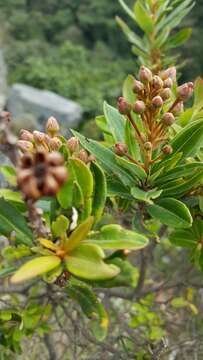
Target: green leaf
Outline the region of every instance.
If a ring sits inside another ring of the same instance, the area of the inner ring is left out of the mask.
[[[2,173],[4,177],[9,184],[13,186],[16,186],[17,183],[16,178],[16,171],[14,167],[7,165],[3,165],[1,166],[0,167],[0,173]]]
[[[23,204],[23,201],[22,196],[20,192],[16,192],[10,189],[6,189],[2,188],[0,190],[0,197],[3,197],[5,200],[10,201],[15,203],[19,203]]]
[[[94,217],[94,222],[97,223],[100,219],[103,213],[104,207],[106,202],[107,192],[107,185],[105,176],[103,171],[99,165],[97,163],[93,162],[91,165],[91,170],[93,174],[94,178],[94,190],[93,197],[92,210],[92,214]]]
[[[24,217],[22,215],[16,208],[2,198],[0,198],[0,233],[6,237],[10,237],[11,233],[15,231],[15,236],[17,243],[23,243],[26,245],[32,245],[32,243],[33,235],[31,231],[28,227]]]
[[[66,232],[69,226],[69,219],[63,215],[59,215],[56,220],[57,221],[52,222],[52,229],[53,235],[56,237],[60,237],[67,233]]]
[[[150,204],[154,202],[150,199],[155,199],[161,195],[162,191],[162,190],[153,189],[148,191],[145,191],[137,187],[133,187],[131,190],[131,193],[134,198],[138,200],[143,201]]]
[[[185,43],[190,37],[192,33],[192,28],[185,28],[176,33],[175,35],[171,36],[169,40],[166,45],[168,49],[177,47]]]
[[[90,216],[75,229],[71,234],[67,242],[66,246],[66,250],[70,252],[78,246],[80,242],[86,238],[93,225],[94,219],[94,217]]]
[[[90,233],[85,243],[92,243],[98,245],[104,249],[129,249],[136,250],[144,248],[148,245],[148,240],[145,236],[135,232],[123,228],[119,225],[114,224],[110,225],[106,225],[102,227],[100,231]]]
[[[143,3],[139,0],[137,0],[134,6],[134,12],[136,21],[142,30],[148,34],[152,33],[154,29],[154,26],[152,18],[151,18],[146,9],[142,4]]]
[[[2,278],[6,277],[11,274],[15,272],[16,271],[16,267],[12,266],[11,267],[1,268],[0,271],[0,278]]]
[[[123,0],[118,0],[120,4],[126,13],[134,20],[136,20],[135,17],[134,13],[126,4]]]
[[[60,205],[63,209],[67,209],[72,207],[73,199],[74,183],[75,177],[71,164],[68,164],[67,168],[68,170],[68,179],[64,185],[62,187],[57,194],[57,199]]]
[[[135,80],[133,76],[132,75],[128,75],[128,76],[125,80],[123,86],[123,96],[127,102],[128,101],[130,104],[134,104],[135,100],[136,100],[136,96],[134,92],[133,91],[133,85]],[[126,126],[131,122],[127,121],[126,121]]]
[[[171,227],[178,228],[187,228],[191,226],[192,224],[192,217],[189,210],[185,204],[175,199],[171,198],[163,198],[165,199],[160,199],[155,203],[157,204],[149,205],[147,208],[148,213],[153,217],[156,219],[160,220],[160,222]]]
[[[187,229],[185,230],[177,230],[171,233],[169,239],[173,245],[180,247],[191,248],[192,248],[196,247],[198,243],[196,238],[192,230],[193,229]]]
[[[128,27],[128,26],[120,17],[116,16],[116,21],[122,30],[124,34],[125,34],[129,42],[143,51],[146,52],[144,46],[143,47],[143,42],[141,38],[134,32]],[[135,99],[135,94],[134,97]],[[126,99],[127,101],[127,98]]]
[[[121,157],[117,156],[115,156],[116,162],[125,169],[134,177],[139,179],[143,181],[146,179],[147,175],[143,168],[140,166],[136,164]]]
[[[199,77],[198,77],[195,82],[194,87],[194,109],[197,111],[201,110],[203,106],[203,79]]]
[[[81,308],[84,313],[91,321],[91,325],[92,331],[95,337],[100,341],[104,340],[107,334],[109,321],[108,316],[102,304],[90,287],[85,283],[76,279],[71,279],[66,289],[69,296],[77,302],[78,302]]]
[[[60,257],[54,256],[41,256],[43,257],[38,257],[31,260],[26,263],[20,267],[17,271],[11,278],[11,282],[14,284],[26,281],[35,277],[41,275],[50,271],[60,265],[61,261]]]
[[[116,197],[114,196],[120,197],[126,199],[132,200],[133,198],[130,193],[130,189],[129,191],[119,180],[115,179],[113,179],[109,178],[108,180],[107,178],[107,193],[108,197]]]
[[[171,170],[167,172],[166,172],[155,181],[155,184],[158,185],[162,184],[167,183],[171,180],[188,177],[192,177],[191,176],[192,173],[194,175],[198,170],[203,169],[203,164],[199,162],[192,162],[194,163],[190,163],[178,166]],[[167,185],[170,186],[170,183]]]
[[[96,245],[92,244],[80,244],[75,250],[71,252],[71,254],[66,257],[66,264],[67,270],[71,273],[76,276],[84,279],[95,280],[100,280],[112,278],[118,274],[120,270],[114,265],[110,265],[106,264],[103,260],[104,254],[101,249],[101,248]]]
[[[72,133],[80,140],[81,145],[85,147],[88,151],[94,155],[102,166],[102,168],[106,171],[111,174],[113,174],[119,178],[125,185],[129,185],[130,186],[134,183],[134,179],[130,176],[128,172],[126,171],[121,167],[116,164],[115,158],[115,154],[110,150],[101,144],[93,140],[88,139],[79,133],[73,130],[72,129]]]
[[[125,125],[126,121],[125,117],[120,114],[118,110],[111,106],[106,102],[104,102],[104,113],[107,123],[115,142],[118,143],[120,142],[123,143],[125,139],[124,140],[125,134]]]

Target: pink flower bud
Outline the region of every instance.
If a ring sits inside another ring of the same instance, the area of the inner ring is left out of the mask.
[[[185,101],[189,99],[192,95],[194,90],[194,84],[191,82],[187,82],[189,83],[186,83],[178,87],[177,92],[178,97],[182,100]]]
[[[131,105],[123,98],[125,97],[119,97],[118,102],[118,109],[120,113],[124,115],[128,115],[129,114],[131,110]]]
[[[133,92],[136,94],[141,94],[144,89],[144,87],[143,83],[137,80],[135,80],[133,86]]]
[[[172,147],[170,145],[166,145],[162,147],[162,152],[167,155],[170,155],[173,151]]]
[[[55,151],[59,150],[59,149],[62,145],[62,143],[60,139],[56,137],[54,137],[50,139],[49,144],[51,150]]]
[[[44,144],[42,143],[47,142],[47,137],[45,133],[35,130],[34,132],[33,130],[33,135],[34,141],[38,144]]]
[[[146,107],[144,102],[140,100],[137,100],[133,106],[133,111],[138,114],[141,114],[145,111]]]
[[[152,104],[155,108],[159,108],[163,106],[163,101],[161,97],[159,96],[157,96],[152,99]]]
[[[55,117],[51,116],[53,117],[49,117],[49,118],[46,125],[46,130],[49,135],[52,136],[56,135],[60,128],[59,127],[58,121],[57,121]]]
[[[115,147],[114,147],[116,155],[121,156],[123,156],[128,152],[128,148],[126,144],[124,143],[119,143],[115,144]]]
[[[79,144],[80,144],[78,139],[75,137],[71,137],[68,141],[67,139],[67,144],[68,148],[72,154],[73,153],[79,151]]]
[[[150,82],[152,81],[152,77],[153,77],[151,70],[144,66],[141,66],[139,73],[140,82],[141,80],[143,83]]]
[[[157,90],[161,89],[163,86],[163,82],[161,78],[159,76],[155,75],[154,77],[153,75],[152,84],[153,88]]]
[[[173,85],[173,80],[169,77],[168,79],[164,80],[164,88],[171,88]]]
[[[176,67],[172,66],[174,67],[170,67],[161,73],[161,76],[163,80],[167,80],[165,79],[170,78],[173,80],[174,83],[176,80]]]
[[[17,143],[18,148],[24,153],[28,152],[32,152],[33,150],[33,145],[30,141],[22,140],[18,140]]]
[[[179,101],[173,109],[172,112],[174,116],[177,116],[181,114],[184,110],[184,106],[183,101]]]
[[[89,156],[86,150],[82,149],[82,151],[81,149],[78,155],[78,158],[82,161],[87,164],[89,160]]]
[[[20,132],[20,140],[30,141],[33,142],[34,138],[32,133],[27,130],[23,129],[21,129]]]
[[[164,101],[165,101],[171,98],[172,94],[171,89],[170,88],[166,88],[162,90],[160,94],[160,95],[163,100]]]
[[[169,112],[168,112],[164,114],[162,118],[162,122],[163,121],[165,125],[170,126],[175,122],[175,118],[173,114]]]

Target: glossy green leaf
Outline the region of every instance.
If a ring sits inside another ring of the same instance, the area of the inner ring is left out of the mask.
[[[192,217],[189,210],[185,204],[175,199],[171,198],[167,198],[163,199],[159,199],[156,203],[157,204],[149,205],[147,208],[148,213],[153,217],[158,220],[162,223],[171,227],[178,228],[187,228],[191,226],[192,224]]]
[[[195,80],[194,89],[194,109],[197,110],[201,110],[203,106],[203,79],[199,77],[198,77],[196,81]]]
[[[174,48],[179,46],[185,43],[190,37],[192,33],[192,29],[190,28],[185,28],[176,33],[175,35],[171,36],[169,40],[166,45],[168,49],[170,48]]]
[[[146,179],[147,175],[143,168],[140,166],[136,164],[121,157],[117,156],[115,156],[116,162],[125,169],[134,177],[144,181]]]
[[[62,187],[57,194],[57,199],[60,205],[63,209],[67,209],[72,207],[73,203],[73,198],[74,184],[75,176],[74,172],[70,163],[67,165],[68,173],[68,179],[64,185]]]
[[[130,189],[128,190],[119,180],[110,178],[108,179],[107,180],[107,193],[108,197],[118,197],[126,199],[132,200],[133,198],[130,193]]]
[[[134,12],[136,20],[136,21],[142,30],[148,34],[153,32],[154,28],[153,20],[147,12],[146,7],[145,9],[142,3],[142,2],[143,1],[137,0],[134,6]]]
[[[155,180],[155,184],[159,185],[162,184],[167,183],[172,180],[176,179],[176,180],[180,178],[191,177],[191,173],[193,175],[199,170],[203,169],[203,164],[199,162],[192,162],[194,163],[190,163],[178,166],[173,169],[169,171],[164,173],[164,175],[160,176],[159,177],[159,178]],[[167,186],[170,186],[170,182],[169,185]]]
[[[125,0],[118,0],[120,4],[126,13],[134,20],[135,20],[135,16],[134,13],[127,5],[124,1]]]
[[[119,225],[113,224],[111,225],[106,225],[102,227],[100,231],[93,232],[88,236],[88,240],[85,241],[85,243],[92,243],[98,245],[104,249],[128,249],[137,250],[146,247],[148,244],[148,240],[145,236],[135,232],[123,228]]]
[[[129,27],[120,17],[116,16],[116,21],[122,30],[123,32],[126,36],[129,42],[140,49],[145,52],[142,39],[134,32],[129,28]],[[135,94],[134,97],[135,99]]]
[[[117,109],[111,106],[106,102],[104,102],[104,113],[107,123],[115,142],[117,143],[121,142],[122,143],[124,142],[125,132],[125,125],[126,121],[125,117],[121,115]]]
[[[192,248],[196,247],[197,245],[197,239],[195,238],[193,233],[192,230],[188,229],[184,230],[177,230],[171,233],[169,238],[173,245],[181,247]]]
[[[43,257],[38,257],[31,260],[21,266],[11,278],[11,282],[14,284],[20,283],[28,280],[48,272],[60,265],[61,261],[60,257],[54,256],[41,256]]]
[[[59,215],[56,220],[57,221],[52,222],[52,229],[53,235],[56,237],[60,237],[67,233],[66,232],[69,226],[69,222],[68,218],[63,215]]]
[[[146,202],[147,203],[153,203],[152,199],[155,199],[161,195],[162,191],[163,190],[154,189],[147,191],[145,191],[137,187],[133,187],[131,190],[131,194],[135,199]]]
[[[15,234],[16,241],[19,243],[23,243],[26,245],[31,245],[32,243],[33,235],[31,231],[28,227],[25,219],[19,211],[13,206],[2,198],[0,198],[0,233],[6,237],[10,237],[11,233]]]
[[[0,268],[0,278],[2,278],[7,277],[7,276],[12,274],[16,271],[16,267],[12,266],[8,267],[2,268]]]
[[[67,242],[66,246],[66,250],[70,252],[78,246],[80,242],[86,238],[93,225],[94,219],[94,217],[90,216],[75,229],[71,234]]]
[[[0,190],[0,197],[3,197],[5,200],[10,201],[15,203],[19,203],[23,204],[23,201],[21,193],[19,192],[14,191],[10,189],[6,189],[2,188]]]
[[[134,92],[133,91],[133,85],[135,80],[133,76],[132,75],[128,75],[124,82],[123,87],[123,96],[130,104],[134,104],[135,100],[136,100],[136,96]],[[127,121],[126,124],[126,126],[128,122],[129,124],[129,121]]]
[[[0,173],[3,174],[4,177],[9,184],[13,186],[16,186],[17,183],[16,178],[16,171],[14,167],[7,165],[3,165],[1,166],[0,167]]]
[[[106,201],[107,193],[107,185],[105,176],[103,171],[99,165],[97,163],[93,162],[91,165],[91,170],[93,174],[94,178],[94,188],[93,197],[92,210],[92,214],[94,217],[94,223],[98,222],[102,215]]]
[[[106,264],[103,260],[104,255],[101,250],[101,248],[96,245],[90,244],[81,244],[73,251],[72,251],[70,255],[66,257],[66,264],[67,270],[71,273],[76,276],[84,279],[95,280],[101,280],[111,278],[115,276],[120,272],[119,268],[114,265],[110,265]]]
[[[81,188],[84,196],[84,198],[88,198],[92,196],[93,190],[93,177],[88,167],[84,162],[79,159],[72,159],[74,158],[70,159],[70,162],[74,170],[76,177],[77,181]]]

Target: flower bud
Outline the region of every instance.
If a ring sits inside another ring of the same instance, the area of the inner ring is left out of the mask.
[[[91,154],[90,156],[89,154],[88,161],[88,162],[92,162],[96,160],[96,157],[95,156]]]
[[[183,101],[179,101],[173,109],[172,112],[174,116],[177,116],[181,114],[184,110],[184,106]]]
[[[33,142],[34,138],[32,133],[27,130],[23,129],[21,129],[20,132],[20,140],[23,140]]]
[[[115,147],[114,147],[116,155],[121,156],[123,156],[128,152],[128,148],[126,144],[124,143],[119,143],[115,144]]]
[[[167,155],[170,155],[173,151],[172,147],[170,145],[166,145],[162,147],[162,152]]]
[[[153,88],[157,90],[161,89],[163,86],[163,82],[161,78],[159,76],[155,75],[154,77],[153,75],[152,84]]]
[[[160,94],[160,95],[163,100],[164,101],[165,101],[171,98],[172,94],[171,89],[170,88],[166,88],[162,90]]]
[[[60,139],[56,137],[52,137],[54,138],[51,138],[49,142],[49,146],[51,150],[55,151],[59,150],[59,149],[62,145],[62,143]]]
[[[29,141],[22,140],[18,140],[17,143],[18,148],[24,153],[28,152],[32,152],[33,150],[33,144]]]
[[[170,67],[161,73],[161,76],[163,80],[166,80],[167,78],[171,78],[174,83],[176,80],[176,67],[172,66],[173,67]]]
[[[75,137],[71,137],[68,141],[67,139],[67,144],[68,148],[72,154],[73,153],[79,151],[79,139],[78,139]]]
[[[144,66],[141,66],[139,73],[139,77],[141,81],[141,82],[145,83],[147,82],[151,82],[152,80],[152,74],[151,70]]]
[[[59,125],[56,119],[57,118],[55,118],[52,116],[50,117],[49,118],[46,125],[46,130],[49,135],[52,136],[56,135],[60,128],[59,129]]]
[[[87,164],[89,159],[89,156],[86,150],[82,149],[81,151],[80,149],[78,156],[77,157],[82,161]]]
[[[173,80],[169,77],[168,79],[164,80],[164,84],[163,82],[164,85],[164,88],[172,88],[173,84]]]
[[[168,112],[164,114],[162,118],[162,122],[163,121],[165,125],[170,126],[175,122],[175,118],[173,114],[169,112]]]
[[[184,101],[188,100],[192,95],[194,90],[194,84],[191,82],[187,82],[189,83],[186,83],[178,87],[177,92],[178,98],[179,98]]]
[[[34,141],[38,144],[43,144],[45,141],[45,143],[47,142],[47,138],[45,133],[35,130],[34,132],[33,130],[33,135]]]
[[[152,143],[148,141],[148,143],[147,141],[144,145],[145,150],[147,151],[151,151],[152,149]]]
[[[159,108],[163,106],[163,101],[161,97],[159,96],[157,96],[152,99],[152,103],[155,108]]]
[[[143,83],[135,79],[133,86],[133,91],[135,94],[139,94],[142,93],[143,89],[144,91],[144,87]]]
[[[120,113],[124,115],[128,115],[130,113],[131,109],[131,105],[126,101],[124,97],[119,97],[118,102],[118,109]]]
[[[145,111],[146,107],[144,102],[140,100],[137,100],[133,106],[133,111],[138,114],[141,114]]]

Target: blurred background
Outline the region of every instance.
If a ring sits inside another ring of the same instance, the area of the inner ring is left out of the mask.
[[[101,113],[104,99],[114,104],[121,91],[122,82],[128,73],[136,73],[136,60],[125,37],[115,22],[115,15],[120,15],[125,19],[125,15],[117,0],[0,0],[0,106],[6,105],[16,119],[15,125],[17,129],[26,125],[31,128],[36,126],[36,118],[41,125],[50,112],[55,115],[68,126],[79,127],[90,136],[97,137],[99,132],[91,119]],[[187,17],[184,25],[192,26],[194,30],[191,38],[181,53],[180,64],[185,58],[189,58],[182,73],[184,80],[192,80],[199,75],[203,75],[203,26],[201,21],[203,12],[203,0],[198,0],[192,14]],[[75,103],[69,102],[69,110],[66,109],[66,104],[63,99],[46,92],[37,92],[34,88],[51,91]],[[134,0],[127,0],[128,5],[134,4]],[[28,88],[23,85],[28,85],[33,88]],[[134,22],[131,27],[135,27]]]

